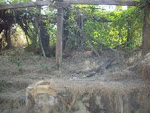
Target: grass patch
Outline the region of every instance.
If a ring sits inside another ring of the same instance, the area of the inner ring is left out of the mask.
[[[9,85],[6,81],[2,80],[0,83],[0,92],[2,92],[2,90],[6,89]]]

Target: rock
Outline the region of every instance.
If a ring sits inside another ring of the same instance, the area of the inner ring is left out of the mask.
[[[145,60],[140,61],[138,64],[131,68],[131,70],[135,72],[135,73],[141,77],[150,78],[150,53],[146,55],[144,59]]]
[[[122,85],[118,83],[110,83],[108,82],[106,83],[98,81],[80,81],[54,80],[51,80],[47,81],[41,81],[28,87],[27,89],[26,112],[29,113],[150,113],[150,88],[148,83],[146,88],[144,85],[136,87],[138,83],[133,85],[133,84],[128,87],[123,87],[127,85],[128,84]]]

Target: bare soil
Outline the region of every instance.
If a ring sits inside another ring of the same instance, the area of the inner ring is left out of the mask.
[[[75,51],[63,56],[63,63],[61,71],[57,69],[55,62],[55,58],[45,58],[39,55],[29,52],[27,52],[23,49],[12,49],[10,50],[0,52],[0,112],[5,113],[12,113],[12,108],[14,113],[22,113],[20,111],[25,104],[26,93],[25,91],[27,86],[35,82],[42,80],[54,79],[58,79],[78,81],[89,81],[103,82],[103,85],[109,86],[111,88],[115,88],[117,89],[122,87],[127,89],[133,87],[140,87],[144,85],[146,86],[150,84],[149,77],[149,71],[148,71],[150,67],[148,61],[150,61],[150,55],[147,55],[144,59],[140,57],[141,51],[134,51],[126,53],[118,50],[103,50],[99,51],[100,56],[95,55],[92,51]]]

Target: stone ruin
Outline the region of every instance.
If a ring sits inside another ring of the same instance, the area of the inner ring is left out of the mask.
[[[26,113],[150,113],[150,88],[143,85],[144,86],[139,86],[138,83],[130,84],[128,87],[128,83],[113,82],[95,81],[82,80],[78,81],[60,80],[56,80],[50,79],[52,80],[41,81],[32,85],[27,88],[26,109]]]

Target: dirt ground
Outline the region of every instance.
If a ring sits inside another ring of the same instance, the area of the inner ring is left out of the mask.
[[[15,110],[25,105],[25,91],[27,86],[31,84],[40,80],[57,79],[61,79],[79,81],[85,80],[94,81],[98,81],[105,82],[105,84],[110,83],[117,83],[125,86],[122,87],[130,87],[130,85],[137,87],[139,87],[145,83],[150,83],[148,75],[149,75],[149,71],[147,71],[150,67],[148,62],[146,61],[150,60],[150,54],[143,58],[141,58],[141,51],[124,52],[119,50],[103,50],[99,51],[100,56],[98,56],[91,51],[75,51],[63,56],[63,62],[61,71],[58,70],[55,63],[55,58],[45,58],[39,55],[37,55],[31,52],[27,52],[23,49],[10,49],[12,50],[2,51],[0,54],[0,108],[0,112],[9,113],[9,110],[13,108],[15,113]],[[114,86],[109,86],[112,87]]]

